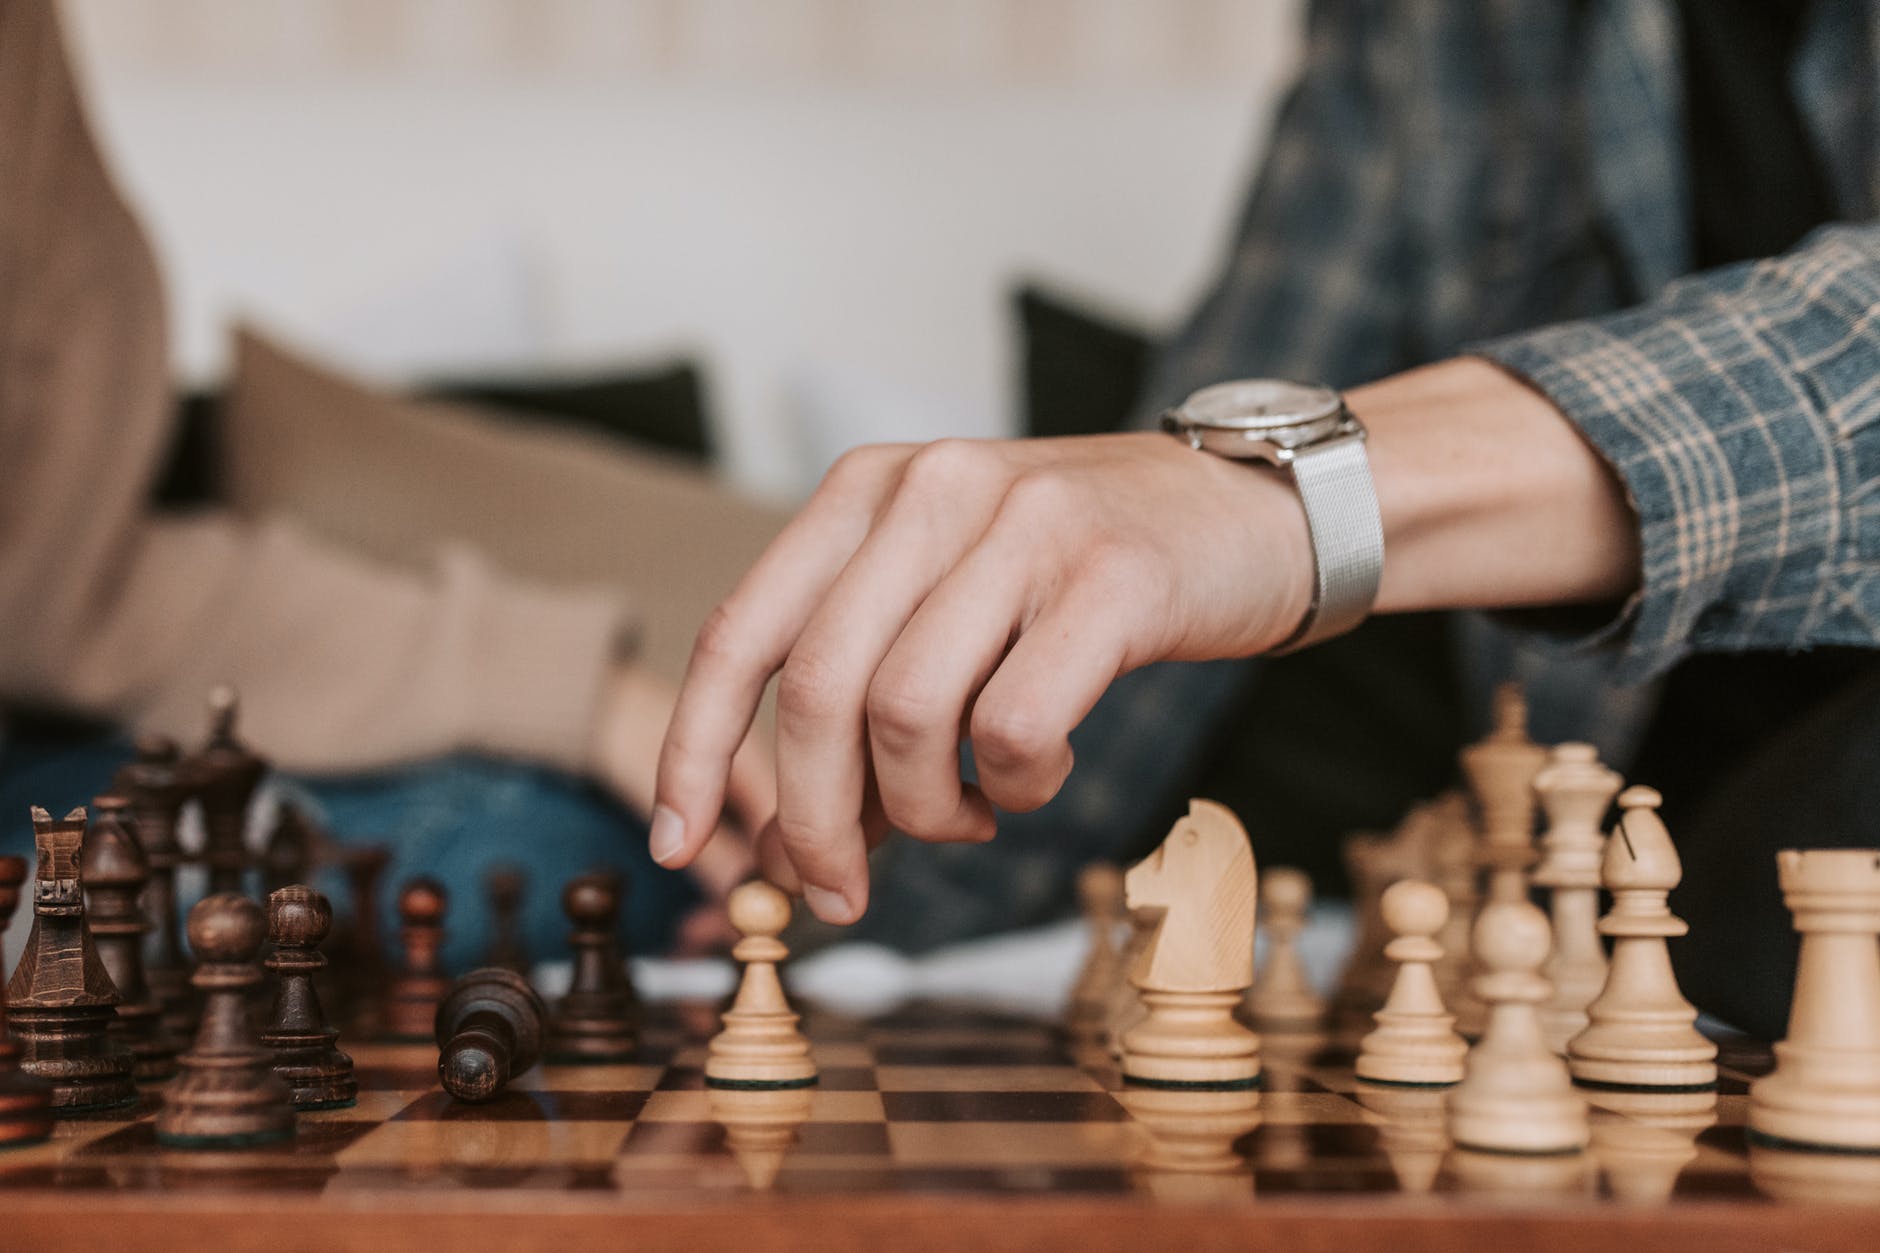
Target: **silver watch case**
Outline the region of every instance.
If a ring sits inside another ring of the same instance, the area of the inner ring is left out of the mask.
[[[1365,439],[1364,427],[1348,411],[1339,392],[1327,387],[1274,380],[1249,380],[1217,384],[1193,393],[1185,402],[1161,414],[1162,429],[1185,440],[1193,448],[1236,460],[1256,460],[1287,469],[1298,451],[1348,436]]]

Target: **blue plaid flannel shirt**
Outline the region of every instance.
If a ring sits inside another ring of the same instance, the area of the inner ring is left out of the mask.
[[[1463,351],[1484,355],[1539,386],[1619,471],[1641,521],[1643,586],[1617,619],[1586,638],[1616,645],[1615,678],[1638,681],[1663,671],[1689,652],[1880,644],[1880,224],[1880,116],[1880,15],[1867,0],[1818,0],[1794,72],[1795,95],[1828,168],[1842,218],[1781,257],[1687,277],[1691,250],[1678,17],[1671,0],[1317,0],[1310,8],[1304,72],[1286,104],[1220,279],[1162,359],[1152,399],[1160,406],[1200,383],[1249,374],[1315,378],[1350,385]]]

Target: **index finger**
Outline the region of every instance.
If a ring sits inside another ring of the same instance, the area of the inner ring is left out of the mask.
[[[697,638],[661,750],[648,851],[660,865],[677,868],[689,863],[712,833],[721,815],[733,756],[747,734],[768,680],[779,668],[826,591],[869,532],[877,508],[909,451],[903,446],[879,446],[849,452],[833,467],[809,503],[786,527],[703,626]]]

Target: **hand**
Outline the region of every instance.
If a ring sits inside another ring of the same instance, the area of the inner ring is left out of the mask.
[[[660,761],[653,853],[666,866],[688,866],[706,845],[736,770],[734,760],[768,679],[779,670],[777,814],[759,841],[764,868],[829,922],[853,922],[867,906],[866,851],[891,827],[927,841],[982,841],[995,834],[994,808],[1029,811],[1054,796],[1072,766],[1068,735],[1117,675],[1156,660],[1247,655],[1274,646],[1301,622],[1310,598],[1312,564],[1302,509],[1292,489],[1269,470],[1198,453],[1161,433],[1086,438],[863,448],[846,456],[701,632]],[[979,785],[964,785],[958,772],[961,735],[971,739]]]
[[[654,785],[661,746],[679,693],[670,682],[643,667],[628,663],[611,672],[603,692],[592,738],[591,758],[595,775],[629,807],[644,817],[654,813]],[[705,853],[693,861],[688,869],[706,897],[704,909],[720,907],[732,889],[750,877],[756,866],[753,834],[763,829],[776,812],[775,756],[759,734],[746,735],[730,762],[725,792],[730,813],[743,830],[724,828]],[[706,930],[702,921],[692,940],[702,940]]]

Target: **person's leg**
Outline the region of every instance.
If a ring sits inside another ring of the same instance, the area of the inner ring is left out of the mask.
[[[461,971],[479,963],[492,935],[484,878],[493,867],[509,862],[524,870],[528,880],[519,920],[522,937],[536,960],[564,955],[569,926],[561,907],[562,890],[570,877],[590,869],[620,870],[631,876],[631,889],[622,917],[622,939],[633,953],[658,954],[668,948],[680,919],[699,899],[686,876],[661,869],[647,856],[645,824],[597,788],[565,775],[512,762],[470,757],[454,757],[369,776],[283,780],[282,793],[303,799],[319,822],[343,843],[383,843],[393,855],[384,879],[380,922],[388,939],[397,937],[396,898],[399,885],[415,875],[429,875],[443,884],[450,898],[443,958],[447,969]],[[343,893],[343,885],[325,881],[327,889]]]
[[[1785,1032],[1799,944],[1778,886],[1774,854],[1783,848],[1880,847],[1880,671],[1876,664],[1833,697],[1773,731],[1733,769],[1717,772],[1707,794],[1685,798],[1685,817],[1671,825],[1681,849],[1686,876],[1671,905],[1690,925],[1690,935],[1670,942],[1673,959],[1686,995],[1699,1007],[1763,1039],[1779,1039]]]

